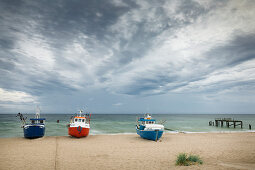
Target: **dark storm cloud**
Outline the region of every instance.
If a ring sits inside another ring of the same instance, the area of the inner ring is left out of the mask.
[[[13,48],[14,43],[8,38],[6,36],[4,39],[0,39],[0,48],[3,49],[9,49]]]
[[[119,16],[126,12],[131,8],[136,7],[135,3],[129,2],[129,6],[118,7],[109,1],[94,1],[89,1],[1,1],[1,11],[5,14],[2,18],[7,21],[5,23],[10,25],[3,25],[7,27],[9,33],[14,32],[22,32],[26,31],[27,25],[31,24],[30,21],[35,22],[36,31],[47,39],[48,43],[55,47],[60,48],[64,48],[68,43],[72,43],[76,37],[76,34],[82,33],[87,35],[92,36],[101,41],[104,42],[105,30],[108,26],[116,22]],[[13,43],[10,41],[15,41],[15,36],[10,38],[1,40],[9,43],[5,45]],[[14,22],[10,24],[11,20]]]
[[[105,31],[107,27],[115,22],[119,16],[128,11],[131,7],[117,7],[113,5],[110,1],[104,1],[93,0],[89,1],[43,1],[31,2],[34,10],[32,14],[37,13],[38,17],[38,21],[41,27],[40,30],[42,34],[50,38],[62,39],[71,40],[73,35],[79,32],[86,34],[95,36],[96,38],[100,40],[104,39]],[[31,3],[29,1],[26,3]]]
[[[208,53],[208,59],[214,60],[219,62],[220,63],[216,66],[225,67],[231,67],[242,63],[243,62],[254,59],[255,57],[255,34],[241,35],[237,34],[233,39],[224,46],[220,46],[220,47],[213,49]]]
[[[53,79],[49,79],[46,81],[38,81],[38,80],[34,82],[35,83],[31,85],[27,85],[27,88],[32,89],[34,90],[29,91],[31,95],[39,96],[47,94],[49,95],[55,92],[60,93],[70,94],[71,92],[76,91],[76,89],[62,83],[59,80],[55,79],[51,78]]]

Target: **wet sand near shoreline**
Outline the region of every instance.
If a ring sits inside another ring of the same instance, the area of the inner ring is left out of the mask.
[[[255,133],[250,133],[202,133],[186,134],[182,133],[174,134],[164,134],[162,138],[157,142],[145,140],[134,134],[124,135],[91,135],[85,138],[78,139],[66,136],[60,136],[56,137],[50,136],[32,140],[23,138],[0,138],[0,169],[79,169],[169,169],[255,169]],[[203,165],[194,165],[187,167],[176,166],[175,161],[178,154],[183,153],[199,155],[203,161]]]

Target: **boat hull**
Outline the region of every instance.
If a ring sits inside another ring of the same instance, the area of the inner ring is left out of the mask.
[[[71,136],[79,138],[88,136],[89,134],[89,128],[84,128],[86,127],[77,126],[79,127],[69,127],[68,130],[68,134]]]
[[[161,138],[161,137],[163,134],[163,130],[143,130],[135,129],[137,130],[137,134],[141,136],[142,138],[150,140],[156,141]]]
[[[30,139],[43,137],[45,133],[45,126],[43,125],[27,125],[29,126],[24,126],[23,130],[24,132],[24,137],[26,138],[30,138]]]

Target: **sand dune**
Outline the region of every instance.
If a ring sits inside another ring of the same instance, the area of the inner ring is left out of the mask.
[[[183,134],[164,134],[161,140],[157,142],[142,139],[137,135],[91,135],[85,138],[78,139],[65,136],[57,137],[46,137],[32,140],[21,138],[0,138],[0,145],[1,150],[0,157],[0,169],[90,169],[177,169],[255,169],[255,133],[215,133],[193,134]],[[184,152],[200,155],[205,164],[201,165],[195,165],[187,167],[183,167],[175,166],[175,160],[178,154]]]

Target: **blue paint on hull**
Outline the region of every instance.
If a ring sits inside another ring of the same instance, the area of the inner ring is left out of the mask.
[[[163,134],[163,131],[162,130],[158,131],[152,130],[153,131],[148,131],[136,129],[138,136],[139,134],[142,138],[146,139],[151,140],[157,141],[156,140],[160,139]]]
[[[31,138],[29,139],[35,138],[39,138],[44,136],[45,132],[45,126],[43,125],[44,126],[40,125],[29,125],[31,126],[26,126],[26,128],[24,127],[23,129],[24,133],[24,137],[27,138]]]

